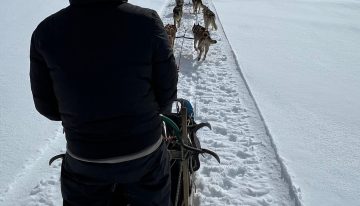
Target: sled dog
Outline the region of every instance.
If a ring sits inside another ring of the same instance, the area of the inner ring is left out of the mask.
[[[193,6],[193,10],[194,14],[199,13],[197,12],[201,10],[200,9],[203,4],[202,5],[202,0],[192,0]]]
[[[167,33],[169,40],[171,48],[175,47],[174,46],[174,44],[176,36],[177,29],[175,25],[169,24],[168,23],[165,27],[165,29]]]
[[[183,6],[184,4],[184,0],[176,0],[176,6]]]
[[[180,24],[183,13],[183,7],[178,5],[173,9],[173,12],[174,24],[176,27],[180,27]]]
[[[204,55],[203,60],[205,60],[209,49],[210,45],[213,44],[217,43],[217,41],[210,38],[212,37],[209,36],[204,36],[206,37],[202,37],[199,41],[198,48],[200,51],[199,55],[197,59],[198,59],[199,62],[201,58],[203,52],[205,51]]]
[[[207,6],[204,5],[202,6],[203,10],[203,15],[205,27],[208,31],[209,25],[211,25],[213,29],[217,30],[217,26],[215,22],[215,16],[214,12],[210,10]]]
[[[202,26],[198,24],[194,24],[192,30],[194,38],[194,49],[197,50],[198,46],[197,44],[200,39],[205,36],[210,36],[209,32],[203,27]]]
[[[211,39],[210,34],[206,29],[198,24],[194,24],[192,29],[194,36],[194,47],[196,51],[199,50],[200,50],[199,57],[198,55],[197,59],[199,62],[203,53],[204,53],[204,57],[203,60],[205,60],[210,46],[212,44],[218,43],[216,42],[218,41]]]

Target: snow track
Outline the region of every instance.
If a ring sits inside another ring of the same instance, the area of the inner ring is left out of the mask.
[[[181,60],[179,80],[179,97],[188,98],[195,105],[196,115],[196,120],[203,122],[207,121],[211,123],[214,131],[202,131],[199,136],[204,148],[214,149],[219,155],[222,161],[220,165],[210,157],[203,158],[201,168],[197,174],[195,204],[200,205],[283,205],[289,206],[296,203],[290,198],[289,185],[284,180],[282,171],[275,151],[261,116],[244,80],[229,43],[219,21],[217,19],[218,31],[210,31],[212,39],[217,40],[217,44],[211,46],[206,60],[198,62],[196,58],[198,53],[194,51],[193,40],[178,38],[175,43],[175,55],[177,59],[181,56]],[[185,2],[182,22],[177,35],[191,37],[192,33],[191,29],[194,23],[199,23],[204,26],[202,13],[196,17],[192,12],[191,3]],[[173,23],[172,10],[175,5],[175,1],[170,1],[169,5],[163,10],[163,18],[164,24]],[[211,10],[215,11],[214,7],[211,2],[203,1]]]
[[[54,162],[50,168],[48,165],[48,160],[53,156],[59,153],[65,153],[65,138],[62,132],[62,127],[60,127],[54,136],[55,137],[48,138],[48,142],[39,149],[36,157],[28,159],[26,164],[23,166],[23,170],[18,174],[5,192],[0,195],[0,206],[55,206],[62,205],[62,200],[61,198],[59,176],[60,175],[61,161]]]

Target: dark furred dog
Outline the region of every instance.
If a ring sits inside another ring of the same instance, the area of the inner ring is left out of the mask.
[[[202,55],[205,50],[205,52],[203,60],[205,60],[209,49],[209,46],[212,44],[218,43],[216,42],[218,41],[211,39],[210,34],[205,28],[198,24],[194,24],[192,29],[194,37],[194,47],[196,51],[199,50],[200,52],[198,57],[197,58],[199,62],[200,60]]]
[[[213,29],[217,30],[217,26],[215,22],[215,13],[208,8],[207,6],[203,5],[202,4],[203,11],[203,15],[205,27],[208,31],[209,25],[211,25]]]
[[[183,6],[184,4],[184,0],[176,0],[176,6]]]
[[[180,27],[180,24],[183,13],[183,6],[177,5],[173,10],[174,25],[177,27]]]

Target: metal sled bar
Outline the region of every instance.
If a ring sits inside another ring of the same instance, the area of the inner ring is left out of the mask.
[[[189,167],[188,163],[190,162],[187,160],[183,160],[182,163],[183,167],[182,171],[183,173],[182,178],[183,176],[183,186],[184,202],[184,206],[189,206],[189,196],[190,184]]]
[[[181,166],[179,169],[179,176],[177,184],[176,196],[175,201],[175,206],[178,206],[180,192],[181,184],[182,168]],[[180,206],[182,206],[181,204]]]

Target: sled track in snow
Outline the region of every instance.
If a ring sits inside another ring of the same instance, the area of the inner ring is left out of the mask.
[[[264,125],[266,132],[266,133],[270,139],[272,148],[274,149],[275,155],[277,160],[280,165],[281,169],[281,175],[287,183],[289,187],[289,192],[292,199],[294,199],[295,206],[303,206],[300,197],[299,191],[294,184],[288,171],[282,159],[279,154],[277,147],[274,141],[268,126],[267,125],[259,107],[243,74],[241,70],[241,67],[238,61],[238,59],[234,51],[231,46],[231,44],[228,45],[230,46],[232,53],[233,57],[237,66],[237,69],[248,91],[262,121]],[[223,31],[225,31],[222,25],[220,19],[217,21],[221,23],[218,25]],[[215,8],[212,3],[212,6],[217,17],[219,16]],[[227,42],[229,42],[225,32],[224,32],[224,36],[225,36]]]
[[[12,183],[8,185],[8,189],[0,195],[0,206],[11,206],[15,205],[24,206],[56,206],[62,204],[60,189],[59,175],[60,175],[61,162],[59,160],[50,167],[48,165],[48,161],[50,157],[57,153],[65,151],[65,138],[62,132],[62,127],[59,127],[54,136],[47,139],[47,143],[38,149],[38,153],[33,157],[29,158],[20,173],[16,175]],[[39,175],[42,179],[37,183],[35,179],[39,179]]]
[[[179,97],[187,98],[195,104],[196,118],[201,121],[209,121],[213,126],[216,135],[208,131],[203,132],[201,141],[206,147],[215,149],[221,157],[223,161],[222,165],[218,165],[209,158],[202,159],[202,166],[197,175],[197,184],[200,192],[196,193],[195,203],[203,205],[220,205],[225,203],[232,205],[292,205],[301,206],[297,190],[293,185],[286,168],[277,152],[276,146],[273,141],[271,135],[257,104],[241,71],[240,66],[217,16],[218,31],[210,31],[212,38],[219,42],[211,46],[206,61],[196,61],[197,54],[193,48],[193,41],[181,38],[176,39],[174,52],[177,60],[181,55],[181,61],[179,79]],[[202,13],[198,14],[197,19],[193,13],[191,3],[185,0],[183,20],[176,36],[183,36],[192,37],[192,23],[199,23],[204,26]],[[172,11],[175,5],[175,0],[170,0],[163,9],[162,16],[164,24],[173,24]],[[211,1],[203,1],[211,10],[216,11]],[[183,54],[178,54],[181,49]]]

